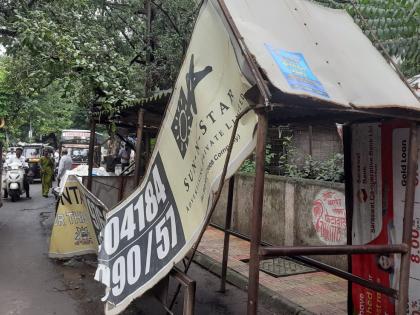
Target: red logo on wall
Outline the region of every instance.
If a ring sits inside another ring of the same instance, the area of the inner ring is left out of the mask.
[[[345,201],[344,194],[338,191],[324,189],[318,193],[314,201],[313,200],[312,214],[314,227],[320,240],[326,244],[331,245],[339,245],[346,244],[346,222]]]

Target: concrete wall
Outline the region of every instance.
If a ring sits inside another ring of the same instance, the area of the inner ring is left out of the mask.
[[[292,246],[305,245],[325,245],[326,241],[322,239],[314,224],[313,211],[314,202],[320,193],[332,190],[344,193],[344,184],[310,180],[296,179],[271,175],[266,175],[264,191],[263,225],[262,230],[262,240],[271,244]],[[252,208],[252,196],[254,180],[254,176],[246,174],[236,174],[233,203],[232,228],[233,230],[246,235],[250,235],[250,212]],[[124,199],[135,189],[134,177],[130,176],[124,177],[107,177],[93,176],[92,191],[111,210],[119,201],[120,184],[124,181]],[[226,209],[228,184],[226,183],[222,194],[211,222],[224,227]],[[317,259],[343,269],[347,266],[346,257],[324,256]],[[85,185],[87,178],[83,178]]]
[[[313,210],[314,202],[323,191],[337,191],[344,194],[344,184],[310,180],[294,179],[278,176],[266,175],[264,191],[263,225],[262,230],[262,240],[275,245],[326,245],[328,242],[320,236],[320,232],[316,230],[313,217]],[[235,184],[233,205],[232,226],[233,230],[243,234],[249,235],[250,229],[249,215],[252,208],[252,198],[254,175],[238,174],[235,177]],[[222,195],[212,219],[212,223],[224,226],[228,185],[226,184]],[[347,267],[346,257],[329,256],[315,258],[343,269]],[[339,242],[345,242],[342,238]]]

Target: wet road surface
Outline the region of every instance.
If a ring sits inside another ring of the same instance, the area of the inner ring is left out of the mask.
[[[67,261],[56,261],[48,258],[48,246],[50,233],[54,218],[54,197],[45,198],[41,197],[41,184],[32,184],[31,189],[32,199],[28,200],[24,198],[13,204],[10,200],[3,200],[3,206],[0,210],[0,315],[72,315],[76,314],[87,315],[104,315],[103,304],[100,300],[104,293],[102,285],[93,280],[96,262],[96,256],[87,256]],[[193,264],[190,269],[189,276],[197,281],[196,303],[195,314],[208,315],[218,314],[225,315],[246,313],[246,292],[227,284],[227,294],[217,293],[220,279],[197,265]],[[163,315],[167,313],[155,298],[149,296],[136,300],[122,315]],[[174,314],[182,314],[183,299],[181,293],[174,308]],[[260,305],[259,314],[267,315],[277,313],[267,305]],[[171,279],[169,296],[173,295],[176,283]]]
[[[47,257],[48,246],[46,236],[40,220],[43,215],[48,215],[53,209],[53,198],[42,198],[40,190],[41,184],[33,184],[31,188],[32,199],[28,200],[24,198],[16,202],[12,202],[8,199],[3,201],[3,206],[0,211],[0,314],[8,315],[21,314],[41,315],[50,314],[76,314],[77,304],[71,297],[59,291],[64,288],[61,275],[57,272],[56,267]]]

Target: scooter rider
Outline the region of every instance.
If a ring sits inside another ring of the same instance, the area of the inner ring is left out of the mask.
[[[23,184],[27,199],[28,198],[30,198],[29,189],[29,183],[27,178],[27,174],[29,166],[24,156],[22,156],[23,149],[21,147],[17,147],[15,151],[15,155],[10,155],[6,161],[6,167],[7,165],[16,164],[21,164],[24,169],[25,169],[25,175],[23,180]]]

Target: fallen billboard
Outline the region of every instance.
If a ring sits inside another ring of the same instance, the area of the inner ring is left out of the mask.
[[[104,204],[90,192],[86,188],[75,175],[70,175],[65,177],[65,182],[61,190],[57,205],[57,210],[50,240],[49,255],[50,258],[68,258],[85,254],[93,253],[97,253],[100,240],[100,233],[105,223],[105,215],[108,210]]]
[[[194,30],[189,47],[164,118],[154,151],[145,176],[139,188],[107,214],[106,224],[102,232],[103,241],[99,249],[98,266],[95,278],[106,285],[106,314],[117,314],[127,307],[133,299],[140,296],[168,274],[174,264],[182,260],[197,240],[214,200],[214,195],[219,185],[236,117],[249,106],[243,94],[251,88],[251,84],[244,74],[247,70],[237,46],[226,25],[217,5],[211,1],[205,1],[201,8]],[[231,176],[255,147],[254,132],[258,119],[254,112],[250,112],[240,119],[228,167],[227,177]]]

